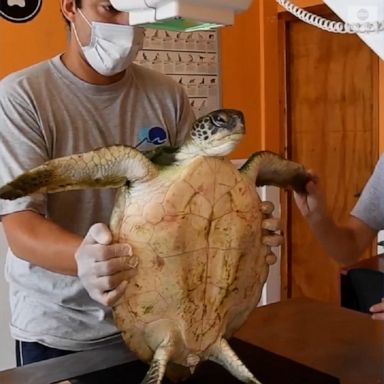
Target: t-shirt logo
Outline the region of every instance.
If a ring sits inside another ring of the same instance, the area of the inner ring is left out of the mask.
[[[141,128],[138,133],[138,143],[135,147],[140,150],[144,149],[149,150],[155,146],[159,146],[164,144],[168,141],[168,137],[167,132],[164,128],[156,126],[149,128]]]
[[[39,12],[42,4],[42,0],[0,0],[0,15],[7,20],[13,22],[17,23],[26,22],[34,18]]]

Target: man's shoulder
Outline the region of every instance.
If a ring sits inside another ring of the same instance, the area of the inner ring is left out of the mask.
[[[50,63],[52,59],[49,59],[32,65],[14,72],[6,76],[0,80],[0,94],[7,92],[11,92],[12,90],[19,89],[21,85],[30,84],[37,81],[39,82],[43,81],[46,73],[51,70]]]
[[[375,167],[375,171],[376,173],[379,172],[382,174],[384,173],[384,153],[382,153],[379,158],[377,162]]]
[[[378,162],[379,163],[383,166],[384,166],[384,152],[380,154]]]

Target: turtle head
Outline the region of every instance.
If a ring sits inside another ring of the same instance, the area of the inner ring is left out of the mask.
[[[193,147],[195,150],[195,154],[202,154],[212,156],[223,156],[228,154],[232,151],[242,138],[245,132],[244,123],[244,116],[241,111],[229,109],[221,109],[212,112],[196,120],[192,127],[190,140],[188,141],[190,151]]]

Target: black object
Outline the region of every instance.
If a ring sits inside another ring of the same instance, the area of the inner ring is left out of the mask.
[[[263,384],[300,384],[340,384],[339,379],[311,368],[284,357],[268,351],[238,339],[233,339],[229,341],[233,348],[241,359],[246,365]],[[126,364],[85,375],[71,380],[72,384],[139,384],[144,377],[148,369],[148,365],[138,361],[134,361]],[[225,369],[216,363],[210,362],[203,362],[197,369],[192,378],[185,382],[185,384],[210,384],[214,383],[227,384],[239,384],[240,382],[235,378]],[[171,384],[168,380],[164,379],[163,384]]]
[[[354,268],[349,270],[348,270],[346,275],[342,276],[341,285],[341,305],[347,308],[356,310],[365,313],[370,313],[369,309],[372,305],[380,302],[384,296],[384,273],[377,270],[365,268]]]
[[[42,4],[42,0],[0,0],[0,16],[9,21],[17,23],[26,22],[31,20],[39,13]]]

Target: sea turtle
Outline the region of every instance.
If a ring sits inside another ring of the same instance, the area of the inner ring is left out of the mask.
[[[309,176],[303,166],[266,151],[254,153],[239,170],[224,156],[231,152],[244,135],[244,118],[240,111],[225,109],[212,112],[196,120],[185,143],[179,148],[161,150],[145,155],[130,146],[118,145],[52,160],[20,176],[0,189],[0,198],[13,199],[36,192],[53,192],[84,188],[119,188],[110,223],[115,242],[128,242],[139,259],[136,275],[130,280],[123,296],[113,308],[115,322],[128,346],[141,360],[152,363],[143,383],[150,384],[161,382],[168,364],[167,375],[174,377],[185,371],[192,372],[199,362],[208,359],[220,363],[242,382],[259,383],[232,350],[226,340],[242,325],[259,301],[268,272],[268,247],[263,242],[262,222],[265,217],[255,186],[268,184],[303,191]]]

